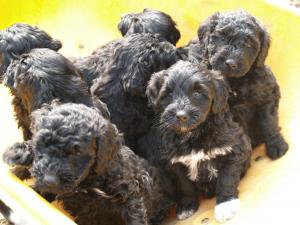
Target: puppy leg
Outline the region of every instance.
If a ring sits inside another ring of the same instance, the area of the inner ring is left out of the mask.
[[[219,169],[218,168],[219,174],[217,179],[216,190],[216,204],[214,212],[215,218],[218,222],[224,222],[228,220],[232,219],[239,210],[240,206],[238,196],[238,187],[240,180],[241,176],[246,168],[245,164],[249,164],[245,157],[249,158],[240,152],[244,151],[237,149],[233,150],[234,154],[233,154],[223,162],[223,166]],[[242,146],[237,146],[234,148],[242,148]]]
[[[280,129],[278,123],[278,107],[279,103],[278,100],[277,100],[263,106],[259,111],[259,116],[261,127],[265,141],[266,145],[266,152],[268,156],[272,159],[276,159],[279,158],[284,155],[287,151],[289,147],[287,143],[280,132]]]
[[[22,129],[23,135],[23,139],[26,141],[31,139],[32,135],[32,134],[30,130],[30,122],[31,120],[28,112],[25,108],[20,98],[16,96],[14,96],[13,100],[13,104],[16,117],[18,123],[18,127],[21,127]]]
[[[177,164],[175,164],[172,168],[172,172],[175,176],[174,180],[176,184],[178,199],[178,203],[176,209],[176,214],[178,219],[181,220],[186,219],[190,217],[198,210],[199,206],[199,196],[198,194],[195,186],[191,180],[189,180],[186,174],[186,170],[183,165]]]
[[[128,199],[125,205],[123,210],[124,220],[126,225],[146,225],[150,224],[148,222],[147,211],[146,207],[144,203],[144,200],[142,196],[137,196],[139,197],[135,197]]]
[[[28,142],[16,143],[7,149],[3,154],[3,161],[9,165],[15,167],[11,170],[16,176],[23,180],[28,178],[30,177],[30,173],[26,167],[30,166],[32,164],[33,158],[33,151],[31,141],[26,141]]]

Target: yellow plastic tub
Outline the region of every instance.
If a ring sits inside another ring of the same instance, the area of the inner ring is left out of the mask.
[[[280,104],[280,122],[282,130],[290,145],[290,149],[287,155],[277,161],[272,161],[265,157],[264,146],[254,152],[253,159],[259,155],[264,157],[258,161],[253,160],[252,167],[240,184],[241,212],[232,220],[225,224],[251,225],[270,224],[300,224],[299,216],[300,164],[300,151],[296,150],[300,144],[299,140],[300,118],[300,107],[299,102],[300,94],[300,13],[287,10],[263,1],[252,1],[230,0],[226,1],[212,0],[176,0],[172,1],[150,0],[137,1],[133,0],[123,1],[89,0],[80,1],[68,0],[34,0],[14,1],[0,0],[0,30],[16,22],[23,22],[37,25],[46,30],[54,37],[63,40],[63,47],[60,52],[67,56],[83,55],[88,54],[97,47],[109,41],[120,37],[116,27],[122,13],[140,11],[146,7],[161,10],[170,14],[177,22],[182,35],[178,47],[195,37],[199,23],[214,12],[241,9],[245,9],[263,21],[268,27],[272,37],[272,43],[266,63],[271,66],[281,87],[282,97]],[[74,223],[53,207],[40,198],[29,188],[9,173],[4,167],[0,165],[0,198],[22,215],[27,215],[33,225],[65,225]],[[10,94],[7,89],[0,85],[0,152],[13,143],[23,140],[14,120]],[[172,225],[217,224],[213,217],[214,199],[203,201],[197,213],[192,217],[184,221],[177,221],[173,218],[169,219],[166,224]]]

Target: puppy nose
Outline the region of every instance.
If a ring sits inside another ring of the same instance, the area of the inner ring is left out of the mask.
[[[59,183],[59,182],[56,176],[52,175],[45,175],[44,179],[43,180],[46,185],[50,187],[53,187],[58,185]]]
[[[177,112],[176,115],[177,119],[178,119],[183,122],[186,122],[188,120],[188,116],[186,112],[182,110],[181,110]]]
[[[225,64],[233,69],[235,69],[237,66],[237,62],[235,60],[231,59],[227,59],[225,62]]]

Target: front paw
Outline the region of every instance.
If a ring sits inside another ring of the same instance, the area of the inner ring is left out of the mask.
[[[233,218],[238,212],[240,208],[240,200],[238,199],[233,199],[228,201],[220,203],[219,204],[215,206],[214,213],[215,218],[218,222],[222,223],[227,221]]]
[[[179,220],[183,220],[188,218],[192,216],[197,211],[199,207],[199,203],[198,200],[190,200],[192,199],[183,201],[177,205],[176,212],[177,217]]]
[[[266,152],[268,156],[272,159],[277,159],[284,155],[287,151],[289,147],[288,145],[282,136],[281,135],[277,137],[272,139],[271,141],[266,142]]]
[[[7,164],[11,166],[30,166],[33,160],[33,154],[31,146],[28,143],[24,142],[22,143],[16,143],[12,146],[7,149],[3,154],[3,161]]]

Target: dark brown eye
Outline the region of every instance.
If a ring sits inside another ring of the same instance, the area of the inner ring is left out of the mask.
[[[247,42],[246,41],[245,46],[248,48],[252,48],[252,47],[251,43]]]
[[[193,95],[193,97],[198,98],[201,96],[201,93],[197,92],[194,92]]]
[[[74,146],[73,146],[72,150],[72,154],[76,156],[80,156],[82,153],[80,150],[80,146],[76,145]]]

